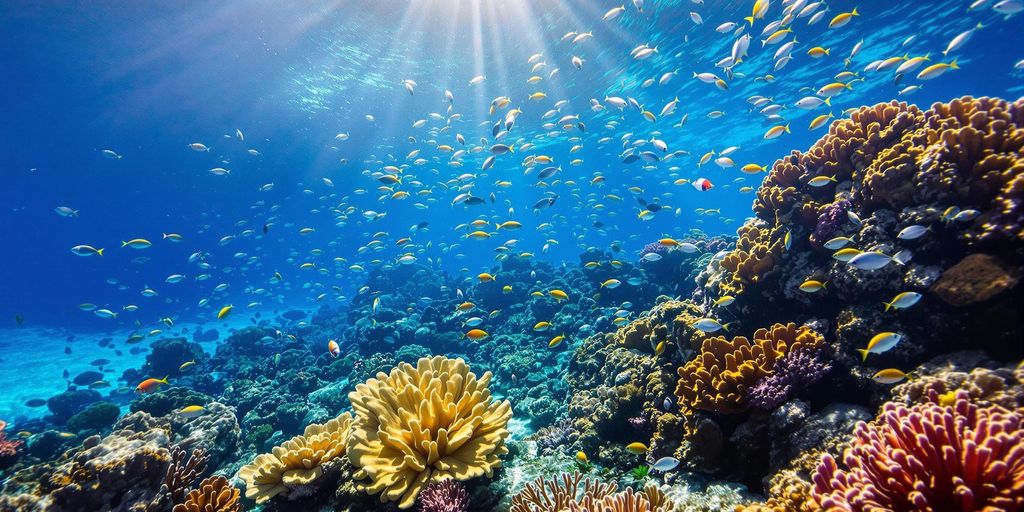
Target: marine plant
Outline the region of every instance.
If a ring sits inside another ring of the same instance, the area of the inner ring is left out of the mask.
[[[649,475],[650,471],[650,467],[646,465],[639,465],[630,470],[630,475],[633,479],[638,481],[643,480]]]
[[[240,490],[229,483],[227,479],[221,476],[213,476],[203,480],[197,488],[192,490],[184,497],[184,501],[175,505],[172,512],[240,512],[242,509],[240,501]]]
[[[952,405],[942,405],[940,396],[932,390],[928,402],[909,406],[888,402],[875,422],[858,424],[842,459],[842,466],[830,455],[823,456],[813,477],[813,497],[829,510],[916,510],[929,511],[1020,510],[1024,505],[1024,413],[1021,409],[1009,410],[997,405],[981,406],[970,402],[968,392],[957,390]]]
[[[253,499],[258,503],[263,503],[280,494],[289,495],[295,491],[297,495],[307,491],[306,487],[325,474],[330,467],[338,464],[346,453],[352,422],[352,414],[345,413],[323,424],[312,424],[306,427],[303,433],[274,448],[270,454],[259,454],[252,463],[242,467],[238,475],[246,484],[246,497]]]
[[[382,502],[397,501],[399,508],[410,508],[427,484],[448,479],[465,480],[484,475],[489,476],[501,465],[500,457],[508,452],[504,442],[508,434],[507,425],[512,415],[510,402],[492,400],[488,387],[493,374],[486,372],[478,379],[462,359],[435,356],[420,359],[415,366],[403,362],[388,374],[381,373],[356,387],[349,395],[355,417],[347,449],[350,460],[358,467],[357,478],[369,477],[366,492],[379,495]]]

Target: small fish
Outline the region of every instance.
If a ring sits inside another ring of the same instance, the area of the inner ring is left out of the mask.
[[[80,245],[72,247],[71,252],[79,256],[85,257],[95,255],[103,256],[104,249],[102,248],[97,249],[89,245]]]
[[[227,305],[220,309],[217,315],[217,319],[220,320],[225,318],[230,315],[233,309],[233,305]]]
[[[548,292],[550,296],[554,298],[559,301],[568,299],[568,294],[562,290],[556,289]]]
[[[887,312],[891,309],[906,309],[911,307],[920,301],[922,294],[915,292],[903,292],[898,294],[889,302],[884,302],[884,311]]]
[[[634,442],[629,444],[625,447],[627,451],[633,454],[637,455],[641,455],[646,453],[650,450],[644,443],[638,442]]]
[[[184,417],[189,419],[193,419],[203,415],[206,411],[204,407],[199,405],[191,405],[182,408],[178,412]]]
[[[826,288],[828,282],[823,282],[815,280],[807,280],[798,286],[800,290],[809,293],[815,293],[821,290]]]
[[[894,384],[902,381],[906,379],[911,378],[910,374],[905,373],[899,369],[893,368],[885,369],[876,372],[871,378],[876,382],[883,384]]]
[[[735,300],[735,297],[730,295],[725,295],[716,300],[713,304],[716,307],[725,307],[732,304]]]
[[[179,367],[179,372],[183,372],[196,364],[194,360],[190,361],[189,361],[182,363]]]
[[[893,332],[882,332],[872,337],[865,349],[856,349],[862,356],[862,361],[865,361],[869,353],[879,354],[883,353],[895,347],[901,341],[902,337],[900,334]]]
[[[145,239],[138,238],[136,239],[132,239],[128,241],[122,241],[122,248],[129,247],[135,249],[144,249],[153,246],[151,242]]]
[[[484,339],[488,337],[488,333],[480,329],[472,329],[465,334],[465,337],[471,340],[478,341]]]
[[[897,234],[897,238],[903,240],[913,240],[919,238],[931,229],[920,225],[912,225],[904,228]]]
[[[339,344],[334,340],[329,340],[328,345],[328,352],[332,357],[337,358],[340,354],[341,350]]]
[[[575,456],[576,460],[584,464],[588,462],[588,458],[586,454],[582,451],[578,451]]]
[[[692,326],[701,331],[707,333],[718,332],[716,331],[723,330],[728,331],[730,323],[722,324],[716,320],[709,318],[701,318],[693,323]]]
[[[601,283],[601,288],[605,288],[612,289],[616,288],[621,285],[621,281],[617,279],[609,279]]]
[[[831,250],[837,250],[841,249],[854,242],[853,238],[843,237],[839,236],[831,239],[823,244],[823,248]]]
[[[135,388],[135,392],[142,394],[154,392],[158,390],[163,385],[169,384],[167,376],[162,379],[149,378],[143,381]]]
[[[680,464],[680,460],[673,457],[666,456],[661,458],[652,465],[651,468],[653,470],[664,472],[670,471],[676,468]]]
[[[553,337],[549,342],[548,346],[551,348],[557,347],[559,345],[563,342],[565,338],[565,334],[560,334],[560,335]]]

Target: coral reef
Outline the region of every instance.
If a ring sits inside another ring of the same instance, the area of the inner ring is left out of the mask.
[[[798,327],[792,324],[777,324],[768,329],[758,329],[753,336],[753,342],[739,335],[730,341],[720,336],[712,337],[705,340],[697,357],[679,369],[679,380],[675,391],[681,403],[693,408],[722,413],[733,413],[742,411],[749,406],[747,390],[756,385],[758,381],[773,374],[784,356],[799,349],[815,350],[824,342],[823,337],[806,326]]]
[[[295,437],[274,449],[272,453],[258,455],[252,463],[241,468],[238,475],[246,484],[246,497],[253,499],[258,503],[264,503],[278,495],[283,494],[290,498],[300,497],[312,492],[311,485],[330,470],[330,466],[346,455],[348,441],[352,424],[352,416],[347,412],[323,424],[314,424],[307,426],[303,434]]]
[[[510,402],[492,400],[488,387],[493,374],[486,372],[478,380],[463,360],[438,356],[419,360],[415,367],[404,362],[387,374],[381,374],[359,386],[349,395],[356,417],[348,443],[348,456],[371,481],[366,489],[369,494],[380,494],[381,502],[398,501],[400,509],[410,507],[422,489],[430,483],[447,479],[465,480],[484,475],[489,476],[501,463],[500,457],[508,452],[503,442],[508,435],[507,424],[512,415]]]
[[[975,253],[964,257],[960,262],[944,271],[936,282],[931,286],[930,291],[950,305],[957,306],[965,306],[990,299],[998,294],[1016,286],[1020,277],[1020,270],[1002,263],[999,259],[991,255]]]
[[[240,512],[242,508],[240,500],[240,490],[230,485],[226,478],[219,476],[214,476],[203,480],[196,489],[192,490],[187,494],[182,502],[175,505],[172,512]]]
[[[433,482],[424,488],[419,497],[420,512],[469,512],[469,495],[459,482],[450,479],[438,482]]]
[[[954,511],[988,509],[1013,510],[1024,507],[1024,414],[994,405],[983,407],[970,403],[967,391],[958,391],[947,406],[933,390],[928,402],[908,407],[893,403],[886,404],[876,422],[857,424],[850,447],[842,457],[843,468],[829,455],[824,456],[814,475],[813,497],[826,508]]]
[[[0,469],[5,469],[13,464],[17,460],[24,445],[23,441],[8,439],[5,432],[7,424],[4,420],[0,420]]]
[[[671,512],[675,506],[657,486],[649,485],[639,492],[635,492],[631,487],[617,493],[618,486],[614,483],[605,483],[586,478],[579,472],[564,474],[549,480],[539,478],[529,484],[513,497],[510,512],[559,512],[563,511],[580,512]]]

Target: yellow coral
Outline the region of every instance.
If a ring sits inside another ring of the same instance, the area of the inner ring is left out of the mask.
[[[787,353],[799,347],[816,348],[823,342],[822,336],[806,326],[797,327],[794,323],[773,325],[770,329],[760,328],[754,334],[752,343],[744,336],[737,336],[730,341],[721,336],[712,337],[705,340],[697,357],[678,370],[679,377],[676,392],[681,404],[692,408],[723,413],[741,412],[747,407],[745,396],[746,389],[773,372],[777,360]]]
[[[241,468],[238,475],[246,484],[246,497],[253,499],[258,503],[263,503],[279,494],[288,492],[296,487],[312,483],[324,473],[324,465],[335,461],[346,454],[347,444],[352,423],[351,413],[345,413],[323,424],[312,424],[306,427],[304,433],[274,448],[271,454],[259,454],[252,463]]]
[[[446,479],[465,480],[483,475],[491,476],[493,470],[501,465],[500,457],[508,452],[503,442],[508,435],[507,424],[512,415],[509,401],[493,401],[487,388],[492,376],[488,371],[478,380],[463,360],[437,356],[418,360],[416,367],[404,362],[388,374],[380,373],[348,395],[356,415],[348,446],[349,458],[360,470],[356,477],[368,476],[372,481],[365,488],[371,494],[381,493],[381,502],[399,501],[399,508],[410,508],[421,490],[429,483]]]
[[[719,290],[721,295],[733,295],[741,293],[747,285],[757,284],[774,268],[784,252],[785,229],[779,221],[769,225],[760,220],[752,219],[742,225],[738,231],[738,238],[736,248],[726,254],[720,264],[728,273],[727,277],[722,283]]]

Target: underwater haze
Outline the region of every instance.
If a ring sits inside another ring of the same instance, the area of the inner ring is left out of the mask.
[[[0,226],[0,511],[102,511],[377,510],[551,512],[1024,510],[1024,178],[1024,0],[872,1],[832,0],[423,0],[254,2],[6,2],[0,6],[0,136],[4,150]]]

